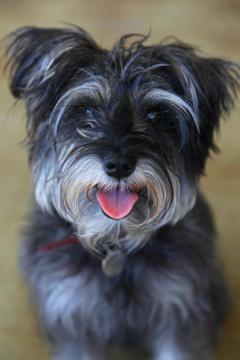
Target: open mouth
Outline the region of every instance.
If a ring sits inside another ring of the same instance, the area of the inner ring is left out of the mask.
[[[101,189],[98,190],[96,196],[98,202],[102,210],[105,214],[113,219],[118,220],[128,216],[133,209],[135,204],[139,200],[139,195],[135,192],[128,189],[122,191],[118,185],[114,190],[109,191],[105,191]]]

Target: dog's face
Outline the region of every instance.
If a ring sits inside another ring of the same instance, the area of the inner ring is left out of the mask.
[[[239,69],[236,64],[218,59],[200,58],[192,48],[177,42],[152,46],[144,46],[144,37],[123,37],[110,52],[101,48],[81,29],[51,29],[23,28],[10,35],[10,43],[7,53],[11,69],[11,88],[14,96],[25,100],[27,107],[30,160],[34,176],[37,202],[47,211],[57,211],[63,218],[75,224],[79,233],[91,247],[97,249],[105,234],[111,233],[110,238],[115,239],[121,226],[130,233],[138,232],[137,238],[128,247],[134,248],[142,243],[146,232],[167,224],[173,224],[184,216],[194,205],[198,180],[203,171],[205,162],[210,150],[214,149],[213,134],[218,125],[221,112],[228,111],[238,85]]]

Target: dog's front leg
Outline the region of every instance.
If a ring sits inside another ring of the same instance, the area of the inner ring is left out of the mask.
[[[53,360],[106,360],[106,358],[104,354],[100,351],[99,352],[95,351],[94,350],[74,342],[67,342],[69,343],[60,344],[56,345],[53,351],[53,354],[51,358]]]
[[[61,344],[57,345],[55,349],[53,350],[53,354],[51,358],[53,360],[89,360],[89,357],[87,357],[87,353],[84,351],[80,350],[79,346],[73,343],[68,343],[64,344]]]
[[[154,360],[208,360],[212,359],[212,355],[209,349],[203,347],[199,347],[199,342],[198,344],[196,340],[196,344],[192,343],[189,338],[189,344],[180,344],[173,338],[169,338],[160,341],[156,345],[155,355]]]

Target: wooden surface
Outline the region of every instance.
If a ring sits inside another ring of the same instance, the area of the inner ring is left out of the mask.
[[[166,36],[173,35],[182,40],[198,46],[210,55],[225,57],[240,61],[240,0],[201,0],[196,1],[184,0],[147,0],[101,0],[97,1],[73,0],[45,0],[41,1],[27,0],[15,1],[0,0],[0,37],[19,26],[24,25],[61,26],[61,21],[76,23],[91,32],[103,46],[110,46],[120,35],[130,32],[139,32],[146,33],[150,28],[152,33],[151,42],[156,42]],[[18,231],[24,221],[31,184],[25,151],[18,145],[24,135],[24,107],[18,106],[12,111],[8,111],[13,103],[7,88],[7,80],[0,78],[0,175],[1,179],[0,194],[0,222],[1,240],[0,263],[0,360],[47,360],[46,349],[39,335],[32,308],[28,302],[26,290],[20,279],[17,267],[17,254],[19,246]],[[234,307],[226,325],[223,341],[217,351],[216,360],[240,360],[240,354],[240,154],[240,111],[239,102],[229,121],[223,124],[219,140],[219,144],[222,151],[221,155],[214,155],[212,160],[208,163],[207,176],[202,182],[202,187],[211,203],[214,211],[219,232],[219,248],[225,265],[227,277],[231,287]]]

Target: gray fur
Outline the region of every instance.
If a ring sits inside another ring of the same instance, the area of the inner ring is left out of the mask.
[[[201,57],[195,49],[180,42],[150,46],[143,44],[147,37],[141,36],[134,40],[133,35],[122,37],[111,50],[101,49],[86,32],[79,28],[59,29],[45,29],[27,27],[10,34],[7,55],[10,70],[11,90],[14,96],[25,101],[27,109],[27,142],[35,189],[35,199],[29,222],[25,230],[21,260],[23,269],[37,307],[42,330],[49,342],[51,355],[54,360],[104,360],[114,358],[121,348],[146,351],[153,360],[212,360],[213,349],[228,308],[228,296],[215,245],[215,231],[210,211],[199,190],[199,180],[204,170],[206,160],[211,150],[215,150],[214,133],[218,128],[221,115],[229,112],[240,82],[240,69],[237,64],[219,59]],[[97,191],[114,191],[132,191],[139,198],[127,217],[118,220],[106,216],[96,198]],[[121,253],[122,267],[116,276],[109,276],[101,265],[110,253]],[[132,166],[114,175],[106,170],[106,158]]]

